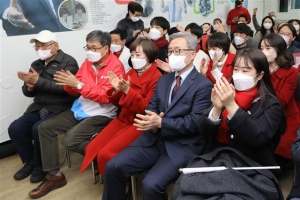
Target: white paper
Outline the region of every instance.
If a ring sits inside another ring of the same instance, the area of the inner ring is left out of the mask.
[[[190,168],[183,168],[178,171],[182,172],[184,174],[199,173],[204,172],[208,172],[221,171],[227,169],[225,166],[221,166],[219,167],[208,167]],[[238,170],[246,170],[263,169],[280,169],[280,166],[267,166],[263,167],[235,167],[231,169]]]

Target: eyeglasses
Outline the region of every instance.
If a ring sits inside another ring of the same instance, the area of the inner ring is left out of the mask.
[[[285,36],[289,36],[293,33],[289,33],[285,32],[287,33],[281,32],[279,32],[280,35]]]
[[[85,51],[89,51],[96,52],[96,51],[101,49],[105,46],[101,47],[98,48],[94,47],[85,46],[83,47]]]
[[[186,51],[194,51],[194,49],[183,49],[177,48],[179,49],[173,49],[175,50],[169,49],[164,52],[169,56],[170,56],[173,52],[175,56],[177,56],[181,54],[181,52]]]
[[[46,44],[39,45],[35,45],[32,47],[36,50],[41,49],[45,49],[49,46],[55,43],[53,42],[54,43]]]

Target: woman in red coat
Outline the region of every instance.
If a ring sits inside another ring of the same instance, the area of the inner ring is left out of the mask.
[[[217,32],[217,33],[212,34],[208,40],[207,39],[207,44],[209,55],[211,59],[206,69],[205,70],[203,66],[201,66],[201,73],[203,74],[214,83],[222,77],[224,76],[230,83],[232,81],[232,77],[233,71],[232,62],[235,57],[236,50],[235,50],[233,46],[231,46],[231,42],[227,35],[225,33],[221,32]]]
[[[138,38],[130,45],[131,61],[134,69],[132,69],[126,73],[124,78],[118,77],[113,73],[109,72],[108,76],[113,88],[107,92],[107,95],[114,105],[121,107],[121,111],[117,118],[113,120],[89,143],[85,149],[85,157],[80,170],[82,173],[97,155],[98,166],[100,174],[104,175],[105,166],[108,161],[134,141],[143,132],[138,130],[133,126],[135,114],[142,114],[151,98],[155,89],[157,82],[162,73],[157,69],[157,65],[154,61],[158,54],[158,50],[154,43],[149,38]]]
[[[272,33],[267,35],[260,41],[259,46],[267,58],[269,63],[269,67],[271,74],[272,82],[276,92],[277,96],[284,108],[287,119],[287,130],[282,136],[281,140],[277,148],[275,153],[280,156],[291,160],[291,150],[292,142],[295,140],[297,133],[296,134],[299,124],[299,112],[297,104],[295,97],[295,91],[297,83],[298,77],[298,73],[296,68],[292,67],[291,61],[286,52],[287,46],[283,38],[279,35]]]

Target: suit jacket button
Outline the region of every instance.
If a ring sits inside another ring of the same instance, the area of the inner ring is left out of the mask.
[[[234,135],[230,135],[230,138],[233,139],[234,139]]]

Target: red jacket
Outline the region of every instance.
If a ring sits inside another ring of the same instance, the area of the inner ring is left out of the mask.
[[[241,15],[245,15],[247,18],[247,24],[251,23],[251,17],[249,11],[245,8],[241,6],[242,7],[235,7],[234,9],[230,10],[227,16],[227,24],[231,26],[230,29],[231,29],[230,31],[231,35],[234,31],[238,23],[234,23],[232,22],[233,18],[238,17]]]
[[[130,88],[127,95],[120,91],[114,94],[112,89],[107,92],[107,96],[115,106],[121,106],[121,111],[118,117],[113,120],[89,143],[85,149],[85,157],[80,170],[82,172],[86,169],[93,159],[97,156],[99,170],[100,174],[104,174],[105,165],[110,159],[120,152],[135,140],[142,132],[137,130],[137,127],[133,126],[135,115],[144,113],[145,109],[152,97],[158,80],[162,74],[157,68],[156,62],[152,64],[153,65],[138,77],[136,70],[132,69],[126,73],[125,77],[126,81],[129,75],[130,77]]]
[[[287,130],[283,135],[279,144],[276,150],[276,154],[287,158],[291,158],[291,146],[296,137],[296,132],[298,128],[299,124],[299,112],[297,103],[295,97],[295,91],[297,83],[298,77],[297,69],[292,67],[288,69],[281,68],[277,71],[271,74],[272,82],[276,92],[277,96],[281,103],[284,108],[287,119]]]
[[[96,102],[103,103],[109,103],[109,99],[106,94],[107,91],[112,88],[107,75],[108,71],[113,71],[117,76],[124,75],[125,73],[123,65],[119,59],[110,51],[109,55],[104,62],[102,66],[97,70],[91,65],[94,64],[86,59],[81,66],[76,74],[76,77],[79,81],[84,83],[84,84],[81,90],[76,89],[78,88],[73,88],[66,86],[63,89],[71,95],[78,96],[82,95],[84,98],[89,99]]]
[[[228,53],[227,59],[226,60],[222,68],[221,72],[223,73],[223,77],[225,77],[228,81],[229,83],[232,82],[232,78],[233,70],[232,61],[234,60],[235,56],[235,54]],[[211,74],[213,62],[211,59],[208,66],[208,70],[206,74],[206,77],[211,80],[215,85],[216,81],[212,74]]]

